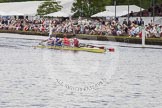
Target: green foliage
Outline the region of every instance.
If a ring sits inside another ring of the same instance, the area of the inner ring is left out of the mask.
[[[45,15],[51,13],[56,12],[60,10],[61,10],[62,6],[58,4],[60,3],[57,2],[52,0],[48,0],[44,2],[38,7],[37,11],[37,15]]]
[[[72,12],[75,12],[74,16],[76,17],[80,16],[85,17],[90,17],[92,15],[105,10],[105,6],[111,3],[111,0],[92,0],[94,1],[90,0],[75,0],[72,7]]]
[[[109,5],[114,5],[114,2],[115,0],[74,0],[73,6],[72,8],[72,12],[75,12],[75,16],[79,16],[88,17],[101,11],[105,10],[104,6]],[[121,0],[116,0],[116,2],[117,5],[128,5],[128,3],[131,5],[135,5],[143,7],[141,8],[147,9],[152,5],[153,5],[153,1],[154,1],[154,3],[160,5],[158,4],[162,4],[162,0]],[[45,1],[43,0],[0,0],[0,3],[5,2],[16,2],[31,1]],[[55,11],[52,11],[53,12],[55,12],[56,9],[53,10]],[[140,6],[140,1],[141,1],[141,5]],[[51,9],[50,11],[49,9],[49,12],[51,12]],[[53,0],[49,0],[51,1]]]

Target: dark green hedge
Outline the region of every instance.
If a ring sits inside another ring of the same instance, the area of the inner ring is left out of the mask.
[[[133,37],[123,36],[107,36],[93,35],[89,35],[77,34],[76,37],[82,39],[93,40],[108,41],[112,41],[121,42],[130,43],[141,44],[142,43],[142,39],[137,37]],[[146,44],[151,45],[162,45],[162,38],[147,38],[146,40]]]
[[[44,36],[48,36],[50,35],[46,32],[40,32],[28,31],[14,30],[0,30],[0,33],[9,33],[20,34],[24,35],[22,34],[27,35],[33,35]],[[53,36],[62,37],[60,38],[64,37],[64,34],[62,33],[56,33],[55,35],[55,33],[51,36]],[[76,35],[72,34],[67,34],[67,37],[70,38],[74,37]]]
[[[48,33],[43,32],[45,33],[41,32],[37,32],[31,31],[27,31],[13,30],[0,30],[0,33],[11,33],[18,34],[31,35],[35,35],[44,36],[48,36]]]
[[[121,36],[109,36],[93,35],[79,34],[73,35],[75,34],[67,34],[68,39],[69,38],[76,37],[80,39],[93,40],[108,41],[122,42],[129,43],[141,44],[142,43],[142,39],[140,38],[135,37]],[[31,35],[46,36],[48,36],[48,33],[44,32],[40,32],[28,31],[22,31],[6,30],[0,30],[0,33],[14,33],[18,34]],[[146,44],[153,45],[162,45],[162,38],[147,38],[146,40]],[[60,38],[64,37],[64,34],[63,33],[53,33],[53,36],[62,37]]]

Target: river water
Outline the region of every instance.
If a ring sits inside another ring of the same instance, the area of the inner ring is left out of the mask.
[[[108,48],[115,48],[115,52],[108,52],[101,54],[80,51],[80,52],[67,51],[47,49],[34,48],[42,39],[46,39],[46,37],[11,34],[5,34],[1,33],[0,36],[0,108],[162,108],[162,67],[162,49],[148,49],[125,47],[120,46],[141,46],[139,45],[122,43],[112,42],[108,42],[84,40],[79,41],[83,43],[105,46]],[[153,46],[157,48],[161,46]]]

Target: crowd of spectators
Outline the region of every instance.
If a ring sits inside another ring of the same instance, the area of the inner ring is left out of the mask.
[[[1,18],[0,21],[0,29],[3,30],[19,30],[24,31],[43,32],[49,32],[49,28],[52,28],[53,33],[61,33],[78,34],[97,35],[105,35],[110,36],[108,35],[120,36],[124,36],[128,35],[131,37],[136,37],[140,36],[141,38],[142,28],[146,29],[145,30],[145,36],[148,37],[162,37],[162,26],[160,25],[155,24],[151,21],[148,25],[144,25],[144,21],[141,19],[137,18],[136,20],[132,21],[129,20],[128,23],[126,19],[121,24],[118,20],[120,19],[111,19],[107,20],[99,19],[89,19],[91,20],[83,19],[79,18],[74,20],[65,20],[55,19],[51,20],[44,18],[39,19],[35,20],[21,19],[5,19]]]

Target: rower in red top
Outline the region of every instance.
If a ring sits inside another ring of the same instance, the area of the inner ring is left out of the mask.
[[[66,36],[66,35],[65,33],[63,40],[64,47],[65,46],[70,46],[70,41]]]
[[[75,38],[73,39],[74,45],[74,47],[79,47],[79,42],[77,38]]]

